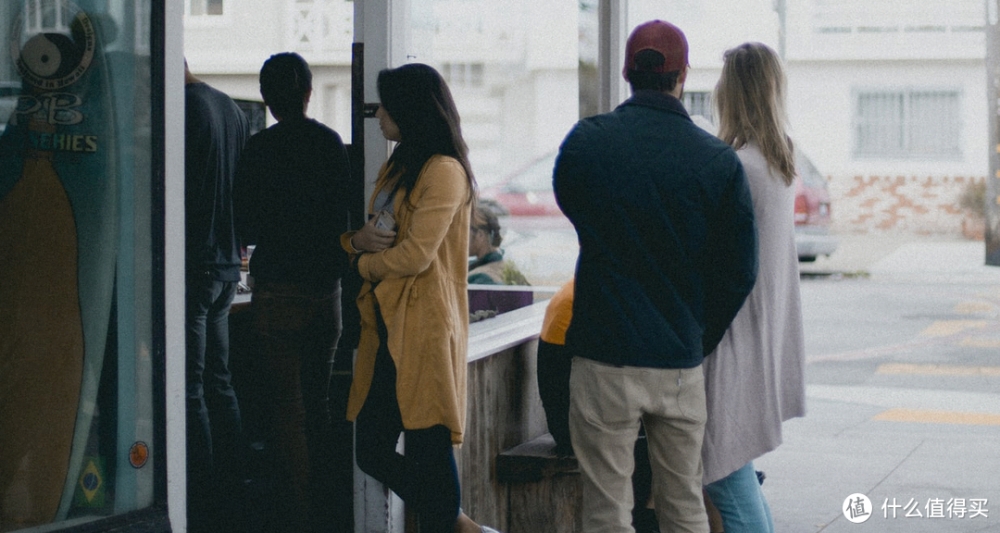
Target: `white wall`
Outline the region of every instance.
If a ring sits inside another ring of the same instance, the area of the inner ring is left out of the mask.
[[[985,68],[982,61],[967,60],[963,61],[877,61],[863,62],[793,61],[788,66],[789,90],[788,107],[794,138],[811,157],[821,172],[828,175],[985,176],[988,168],[988,135]],[[876,88],[894,89],[912,88],[953,89],[960,91],[962,118],[962,156],[955,159],[857,159],[852,154],[852,134],[853,90]]]
[[[438,66],[447,63],[479,63],[484,65],[484,85],[473,87],[451,86],[460,112],[474,170],[486,185],[555,147],[577,119],[578,3],[574,0],[552,0],[541,4],[533,0],[488,1],[448,0],[432,2],[412,0],[407,20],[411,33],[405,44],[406,59]],[[227,1],[224,17],[188,17],[185,28],[186,54],[192,73],[235,98],[260,100],[257,76],[261,65],[271,54],[292,49],[302,54],[312,67],[314,91],[308,114],[338,131],[348,142],[350,138],[350,39],[335,33],[333,43],[317,43],[301,48],[296,45],[295,11],[306,5],[321,17],[339,17],[343,0],[299,4],[290,0]]]
[[[185,17],[185,54],[192,72],[227,74],[256,74],[264,61],[273,53],[284,51],[283,40],[285,32],[285,2],[281,1],[226,1],[225,6],[226,14],[222,16]]]

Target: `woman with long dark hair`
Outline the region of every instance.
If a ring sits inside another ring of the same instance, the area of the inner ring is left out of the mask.
[[[722,73],[714,94],[718,113],[720,138],[735,148],[743,166],[750,186],[758,232],[759,272],[755,285],[712,356],[706,358],[704,366],[708,414],[703,449],[705,489],[721,515],[725,532],[773,533],[774,525],[752,460],[780,446],[782,421],[804,415],[804,343],[800,299],[798,261],[795,245],[793,213],[795,168],[792,142],[786,133],[785,78],[779,56],[762,43],[746,43],[725,52]]]
[[[423,533],[487,532],[460,511],[460,491],[453,446],[462,442],[466,410],[466,383],[468,324],[467,278],[470,211],[476,196],[476,183],[469,164],[457,110],[446,83],[433,68],[419,63],[381,71],[376,82],[381,103],[377,115],[384,138],[399,143],[379,174],[369,206],[371,220],[358,231],[345,233],[341,240],[364,282],[357,301],[362,319],[356,366],[348,406],[348,418],[356,421],[356,454],[359,468],[385,484],[416,512]],[[400,432],[405,436],[405,454],[395,452]]]

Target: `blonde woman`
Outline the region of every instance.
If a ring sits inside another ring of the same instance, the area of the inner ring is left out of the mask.
[[[780,445],[782,421],[804,415],[804,346],[793,216],[795,171],[792,144],[786,132],[785,78],[780,60],[773,50],[761,43],[747,43],[725,52],[723,71],[714,93],[720,138],[737,150],[750,186],[758,232],[759,274],[754,288],[713,354],[706,358],[705,368],[708,415],[703,448],[705,489],[721,515],[726,533],[774,532],[770,511],[751,461]]]

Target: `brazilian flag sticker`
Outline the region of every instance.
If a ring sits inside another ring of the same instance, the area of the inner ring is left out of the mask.
[[[99,508],[104,507],[106,495],[105,485],[106,486],[103,462],[100,457],[84,457],[84,466],[77,484],[77,490],[75,491],[74,502],[74,507]]]

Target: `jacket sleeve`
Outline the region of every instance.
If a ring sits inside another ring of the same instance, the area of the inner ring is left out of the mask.
[[[358,270],[362,278],[373,282],[385,279],[414,276],[425,271],[437,255],[438,249],[447,234],[459,209],[469,200],[469,185],[464,169],[458,161],[451,158],[433,157],[426,165],[409,199],[413,203],[408,224],[400,226],[401,235],[397,235],[396,242],[393,246],[380,252],[362,254],[357,262]]]
[[[581,214],[586,211],[585,206],[587,202],[586,194],[590,188],[584,183],[589,177],[589,165],[583,162],[584,157],[588,152],[581,147],[575,132],[580,128],[579,123],[567,135],[560,147],[553,171],[553,189],[558,206],[571,221],[576,221]]]
[[[750,190],[742,165],[733,153],[735,166],[713,220],[709,222],[708,244],[710,248],[707,255],[709,259],[705,267],[705,329],[702,339],[704,355],[709,355],[719,343],[755,284],[758,267],[758,252],[756,227]]]

